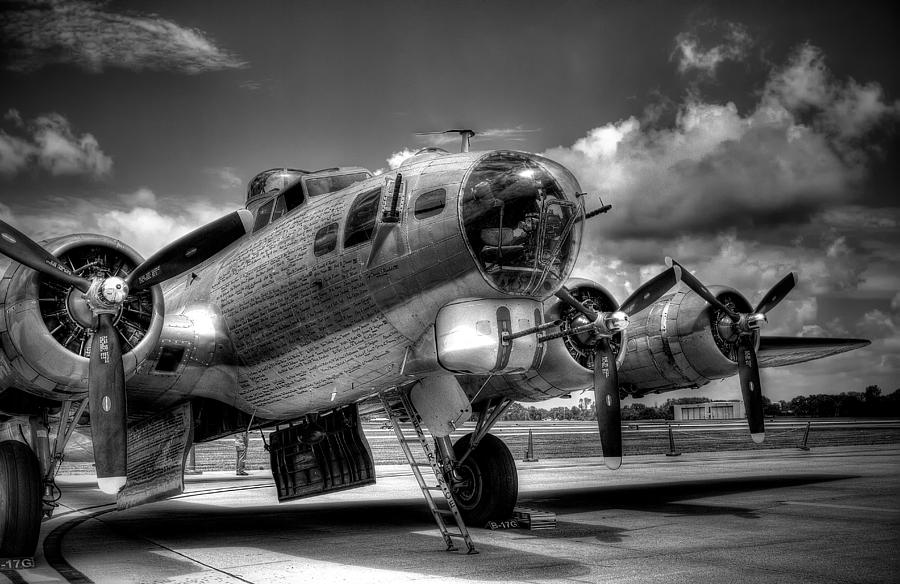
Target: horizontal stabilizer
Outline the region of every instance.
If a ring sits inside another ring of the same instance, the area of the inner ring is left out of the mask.
[[[765,337],[760,338],[760,344],[757,354],[759,367],[779,367],[818,359],[867,346],[872,341],[861,339],[803,337]]]

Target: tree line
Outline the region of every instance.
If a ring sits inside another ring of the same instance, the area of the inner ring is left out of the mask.
[[[873,385],[865,388],[864,392],[848,392],[837,394],[819,394],[796,397],[789,401],[783,400],[774,402],[763,396],[765,416],[824,417],[900,417],[900,388],[884,396],[879,386]],[[528,406],[515,402],[505,412],[501,419],[515,421],[562,420],[582,421],[597,420],[592,398],[580,398],[577,404],[570,407],[560,406],[549,409]],[[627,404],[621,408],[622,419],[626,421],[655,419],[674,420],[674,405],[704,403],[716,400],[704,397],[669,398],[660,406],[650,406],[640,403]]]

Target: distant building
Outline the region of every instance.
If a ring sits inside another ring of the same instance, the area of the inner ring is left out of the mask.
[[[735,401],[724,401],[674,405],[674,420],[703,420],[714,419],[718,420],[727,419],[740,419],[745,417],[745,412],[742,401],[737,400]]]

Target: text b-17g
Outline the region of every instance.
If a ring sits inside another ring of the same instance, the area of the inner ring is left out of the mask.
[[[250,183],[246,207],[199,229],[144,260],[129,246],[103,235],[69,235],[38,244],[7,224],[0,223],[0,476],[0,557],[33,554],[42,517],[52,514],[56,476],[66,443],[78,423],[89,418],[99,488],[116,495],[121,509],[182,491],[184,460],[191,445],[251,427],[272,429],[269,454],[280,501],[374,483],[374,464],[359,422],[359,409],[379,396],[395,420],[408,415],[434,437],[434,468],[460,524],[509,520],[518,493],[515,466],[507,446],[488,432],[512,401],[538,401],[594,387],[603,458],[611,469],[622,463],[619,398],[697,386],[738,373],[754,441],[764,436],[759,368],[810,360],[866,345],[865,340],[761,337],[766,315],[796,284],[790,273],[754,305],[731,287],[706,287],[676,262],[620,303],[595,281],[571,279],[585,223],[607,208],[589,211],[575,177],[558,163],[512,150],[456,154],[427,148],[387,175],[375,176],[360,167],[307,171],[279,168],[258,174]],[[450,432],[473,417],[476,430],[453,443]]]

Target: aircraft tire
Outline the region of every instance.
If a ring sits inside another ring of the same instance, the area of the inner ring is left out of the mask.
[[[41,480],[38,459],[28,445],[14,440],[0,441],[0,557],[32,557],[36,548],[40,530],[42,514]]]
[[[490,521],[506,521],[511,519],[518,494],[518,480],[515,462],[508,448],[502,440],[491,434],[486,434],[470,456],[464,460],[459,470],[467,484],[454,489],[454,498],[458,508],[467,525],[482,527]],[[454,444],[454,453],[459,459],[468,449],[473,434],[466,434]]]

